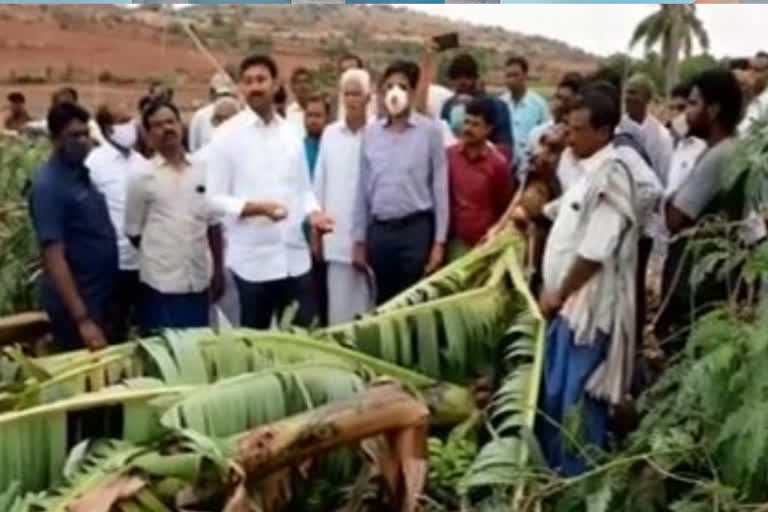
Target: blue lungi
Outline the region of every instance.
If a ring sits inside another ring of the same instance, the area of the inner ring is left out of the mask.
[[[607,402],[596,400],[586,394],[585,389],[589,377],[607,355],[609,336],[600,331],[591,345],[575,345],[574,334],[565,318],[558,315],[550,324],[547,334],[545,364],[539,408],[547,416],[538,415],[536,430],[543,453],[551,467],[565,476],[572,476],[586,471],[589,467],[576,448],[568,442],[562,430],[569,415],[581,408],[583,431],[583,438],[576,441],[605,449],[608,441],[608,424],[610,407]]]
[[[142,288],[139,319],[142,334],[147,334],[168,328],[192,328],[209,326],[209,310],[210,304],[208,290],[199,293],[179,294],[168,294],[162,293],[147,285],[143,285]]]

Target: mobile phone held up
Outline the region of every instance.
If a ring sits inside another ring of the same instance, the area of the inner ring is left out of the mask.
[[[454,49],[459,47],[459,36],[457,32],[452,32],[450,33],[442,34],[434,37],[433,39],[437,47],[437,52],[442,52],[447,50]]]

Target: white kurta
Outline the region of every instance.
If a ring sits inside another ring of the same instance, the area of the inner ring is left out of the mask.
[[[621,122],[619,126],[619,131],[626,132],[634,136],[643,147],[651,161],[652,166],[662,183],[666,183],[674,145],[672,137],[666,127],[664,127],[660,121],[650,114],[647,114],[642,124],[638,124],[626,114],[622,118]]]
[[[354,242],[353,232],[354,222],[354,206],[360,171],[362,131],[352,132],[344,121],[337,121],[326,128],[322,137],[315,170],[314,183],[315,192],[321,207],[335,222],[334,231],[323,238],[323,257],[328,263],[328,305],[329,323],[334,324],[352,320],[355,316],[369,310],[373,305],[373,295],[367,275],[352,265]]]

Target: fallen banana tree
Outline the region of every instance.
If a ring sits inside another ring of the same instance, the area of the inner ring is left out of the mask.
[[[215,333],[209,330],[171,331],[160,336],[108,348],[100,352],[78,351],[31,359],[15,348],[5,349],[6,359],[0,359],[0,443],[8,455],[0,466],[0,489],[14,490],[19,498],[57,486],[67,452],[83,440],[104,437],[121,439],[134,449],[157,453],[157,444],[173,432],[193,432],[208,439],[220,439],[332,404],[384,378],[399,381],[428,412],[432,425],[476,424],[478,417],[466,386],[479,377],[492,375],[499,388],[486,412],[494,438],[517,443],[513,456],[516,463],[523,463],[530,453],[526,439],[533,425],[542,357],[543,325],[519,267],[522,244],[516,235],[505,233],[357,321],[319,331],[265,331],[237,330]],[[461,483],[464,500],[470,500],[473,489],[488,486],[487,465],[482,457],[485,449]],[[348,463],[343,471],[319,471],[319,477],[308,482],[328,482],[328,474],[338,475],[338,485],[319,486],[319,494],[334,492],[338,502],[339,489],[356,481]],[[368,488],[362,478],[349,500],[360,503]],[[151,503],[146,485],[136,495]],[[112,494],[120,495],[126,488],[109,487]],[[461,428],[464,437],[475,431]],[[340,459],[335,450],[328,460]]]
[[[423,487],[426,468],[425,451],[429,412],[423,404],[394,384],[372,387],[326,405],[225,438],[213,438],[182,430],[162,442],[162,454],[119,441],[84,446],[69,460],[68,481],[50,497],[16,496],[7,510],[14,512],[40,511],[107,512],[116,507],[121,510],[171,510],[181,503],[190,507],[194,501],[207,501],[207,510],[254,509],[252,499],[257,498],[263,511],[283,510],[290,498],[290,492],[286,491],[292,465],[299,464],[304,467],[334,449],[347,446],[357,447],[382,478],[387,501],[403,512],[414,511]]]

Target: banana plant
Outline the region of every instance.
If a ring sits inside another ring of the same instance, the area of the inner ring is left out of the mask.
[[[520,248],[519,237],[505,234],[499,237],[498,244],[492,243],[468,254],[447,271],[444,284],[441,278],[418,285],[379,310],[350,323],[330,327],[315,334],[370,355],[409,368],[414,368],[427,376],[464,385],[473,378],[493,372],[500,356],[502,338],[520,312],[529,309],[529,304],[524,295],[527,289],[524,280],[512,279],[512,273],[520,273],[519,258]],[[476,276],[471,269],[479,262],[485,275],[478,286],[432,300],[419,301],[421,297],[428,297],[431,290],[451,287],[455,274],[460,273],[464,265],[470,269],[467,274]]]

